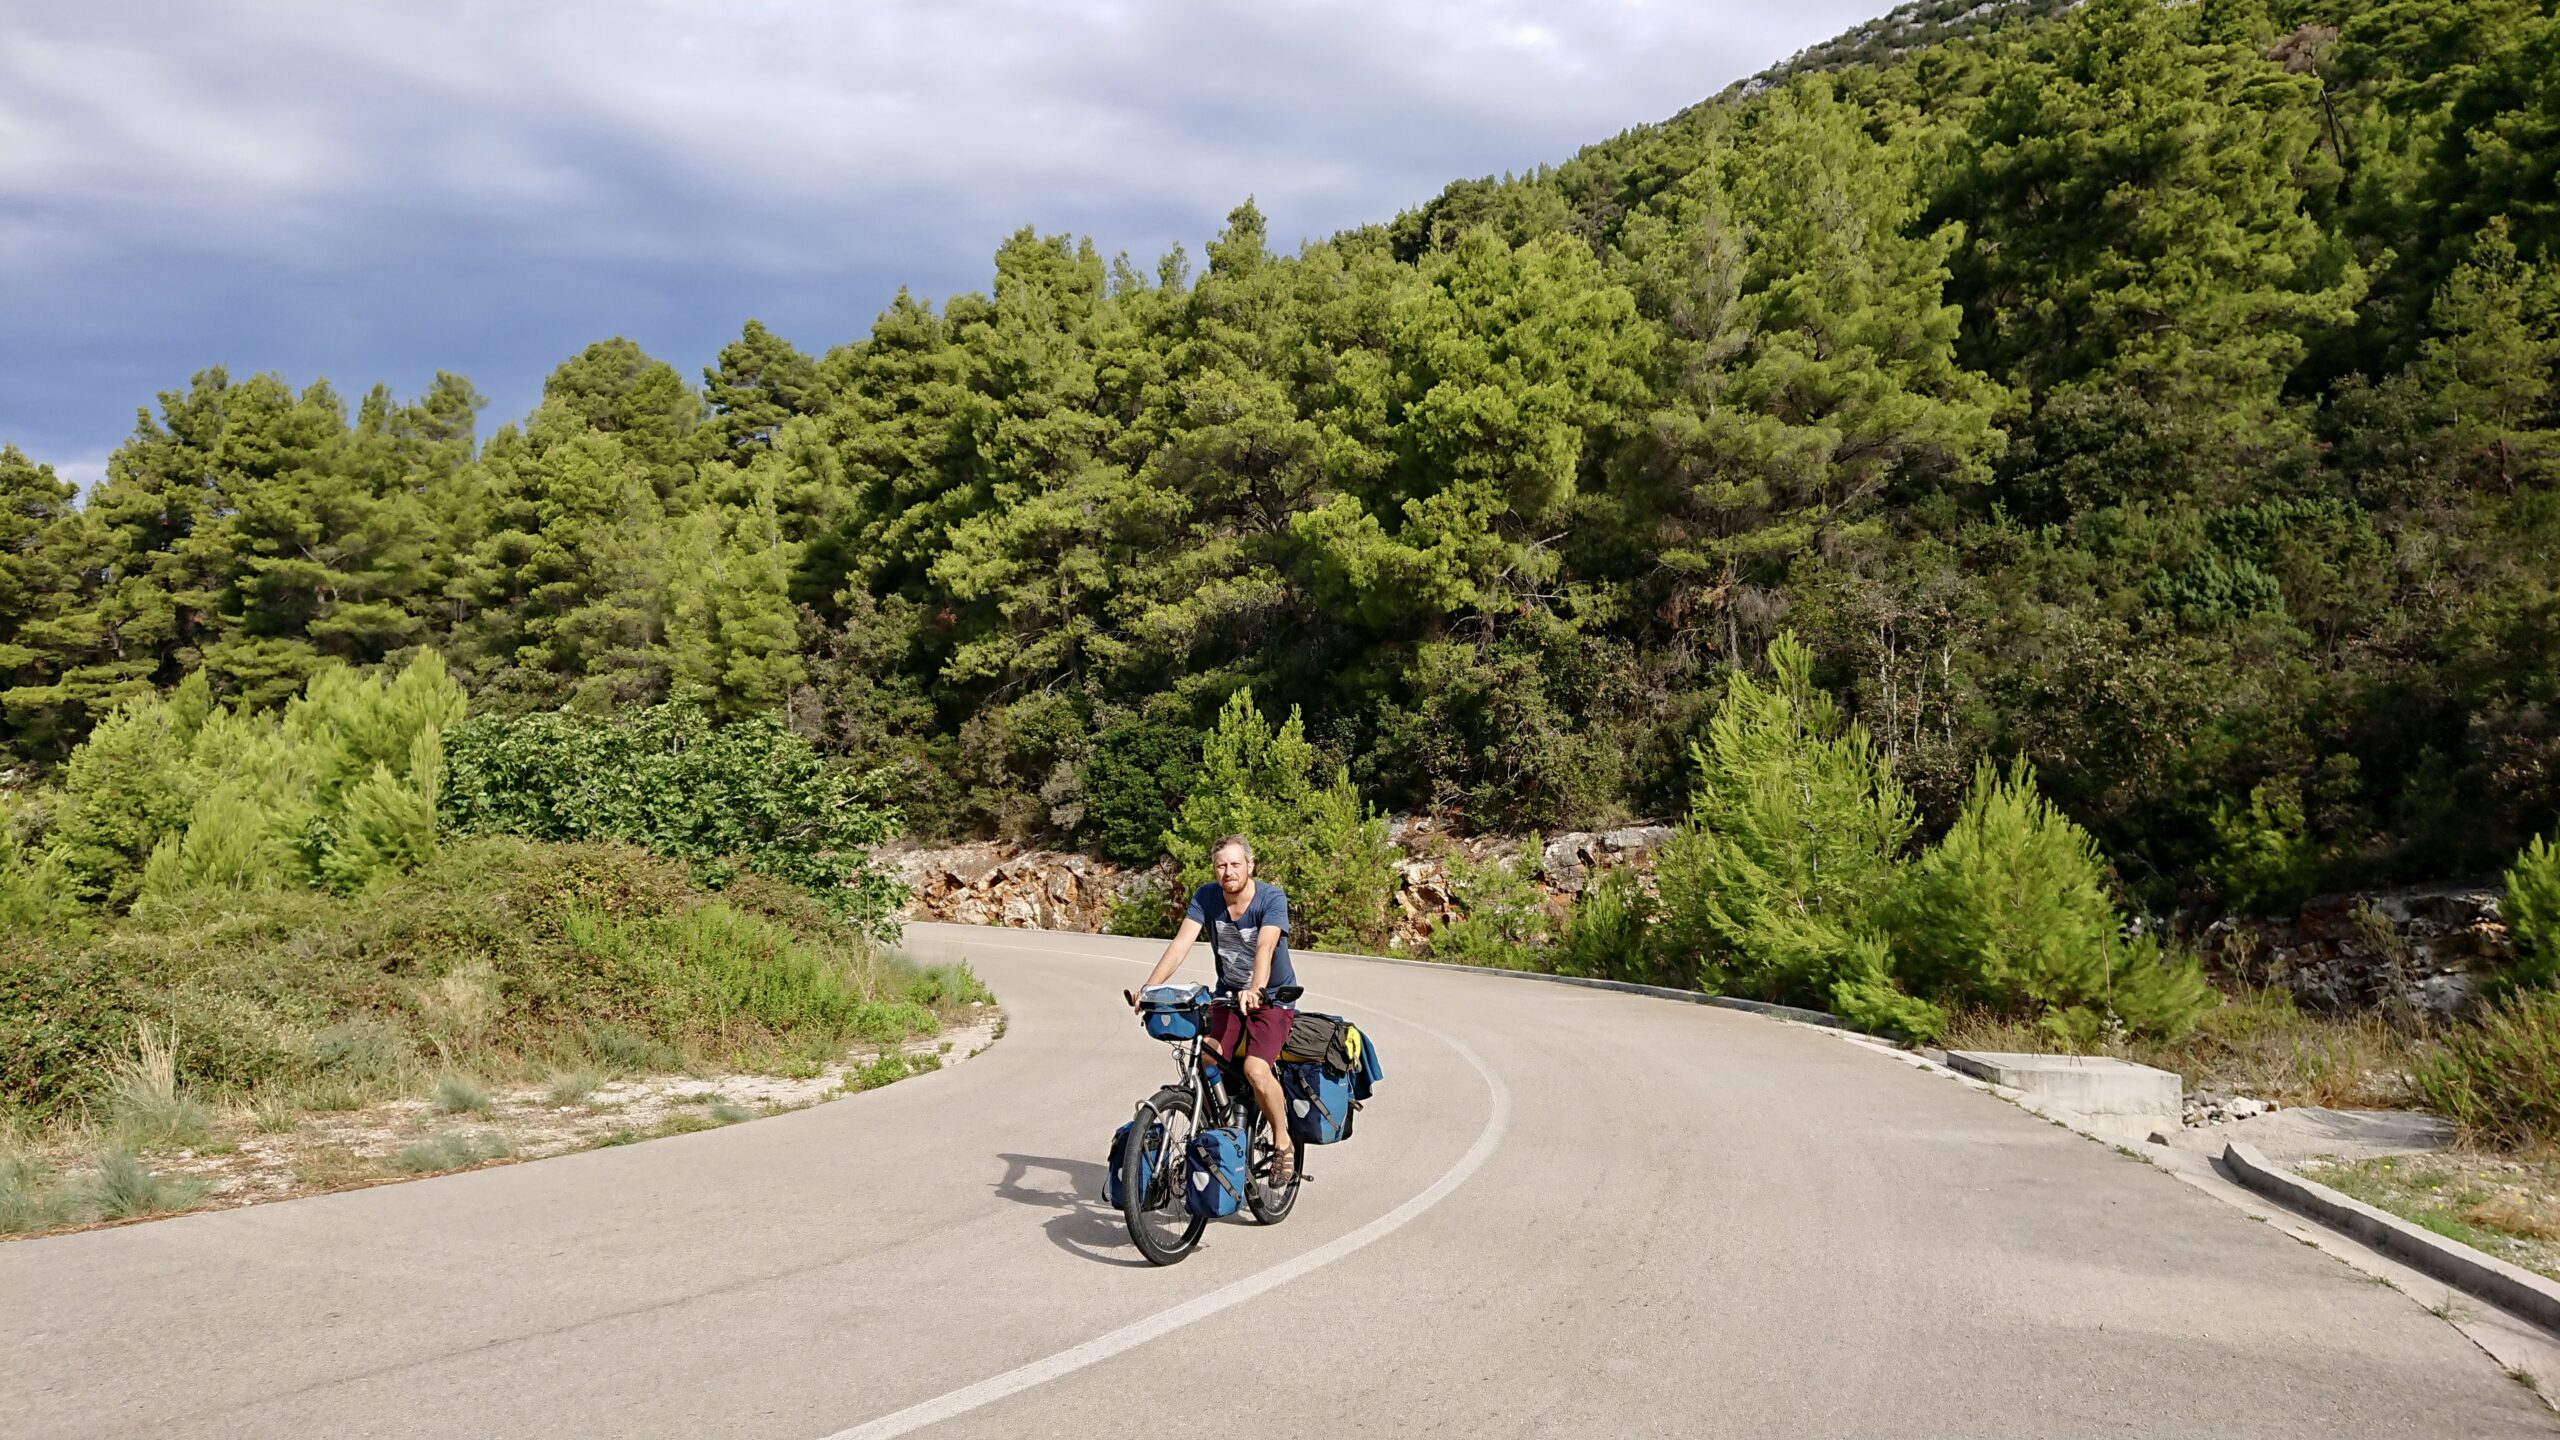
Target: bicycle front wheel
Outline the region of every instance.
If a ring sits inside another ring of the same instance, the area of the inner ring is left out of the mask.
[[[1178,1263],[1194,1249],[1207,1224],[1206,1217],[1192,1214],[1185,1201],[1189,1144],[1195,1126],[1189,1109],[1152,1098],[1138,1107],[1130,1132],[1131,1142],[1123,1147],[1120,1181],[1124,1217],[1133,1242],[1150,1262],[1160,1266]]]

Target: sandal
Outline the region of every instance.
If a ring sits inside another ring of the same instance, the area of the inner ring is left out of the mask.
[[[1266,1183],[1270,1188],[1285,1189],[1296,1180],[1296,1166],[1293,1154],[1284,1150],[1276,1150],[1267,1169]]]

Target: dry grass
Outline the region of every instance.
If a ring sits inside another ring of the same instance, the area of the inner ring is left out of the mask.
[[[2560,1160],[2545,1156],[2500,1156],[2467,1150],[2415,1156],[2394,1156],[2354,1163],[2305,1166],[2305,1173],[2324,1184],[2456,1241],[2554,1278],[2560,1278]]]
[[[60,1124],[35,1129],[0,1115],[0,1237],[199,1207],[228,1207],[451,1171],[507,1159],[526,1160],[718,1127],[823,1101],[857,1075],[903,1075],[936,1069],[945,1061],[918,1040],[911,1055],[890,1051],[885,1065],[864,1048],[840,1053],[810,1080],[789,1081],[758,1070],[603,1081],[588,1071],[550,1072],[510,1084],[466,1076],[467,1096],[412,1078],[406,1092],[378,1097],[340,1114],[300,1110],[292,1093],[255,1095],[214,1114],[210,1133],[190,1151],[143,1157],[113,1124]],[[974,1055],[996,1027],[986,1017],[960,1032]],[[570,1094],[582,1103],[552,1104]]]
[[[119,1137],[134,1148],[144,1150],[202,1145],[206,1140],[213,1120],[208,1106],[180,1088],[176,1066],[177,1033],[174,1021],[164,1031],[145,1021],[138,1025],[134,1051],[113,1063],[107,1079],[107,1104]]]
[[[2304,1013],[2279,989],[2232,993],[2181,1040],[2102,1039],[2091,1051],[2180,1073],[2187,1089],[2239,1093],[2289,1106],[2313,1105],[2337,1108],[2391,1108],[2411,1103],[2410,1073],[2432,1042],[2397,1030],[2377,1016],[2323,1016]],[[2002,1020],[1976,1013],[1956,1016],[1945,1042],[1948,1048],[2040,1052],[2053,1050],[2051,1033],[2030,1022]]]

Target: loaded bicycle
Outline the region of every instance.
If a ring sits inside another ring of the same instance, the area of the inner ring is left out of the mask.
[[[1304,1179],[1304,1142],[1287,1135],[1274,1136],[1238,1065],[1202,1052],[1210,1015],[1237,1006],[1233,996],[1212,996],[1207,987],[1166,985],[1130,996],[1149,1035],[1173,1046],[1180,1079],[1141,1101],[1131,1122],[1115,1137],[1106,1188],[1123,1212],[1132,1240],[1149,1261],[1160,1266],[1178,1263],[1195,1249],[1210,1219],[1242,1210],[1263,1224],[1276,1224],[1288,1217]],[[1286,1183],[1273,1184],[1268,1174],[1281,1144],[1289,1145],[1293,1168]],[[1195,1138],[1221,1139],[1212,1131],[1241,1134],[1240,1154],[1224,1154],[1219,1145],[1195,1146]],[[1302,986],[1271,988],[1267,1002],[1286,1006],[1302,995]]]

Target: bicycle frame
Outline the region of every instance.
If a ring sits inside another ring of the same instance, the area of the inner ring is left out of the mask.
[[[1141,1120],[1150,1114],[1181,1114],[1188,1134],[1230,1126],[1244,1131],[1247,1154],[1247,1210],[1262,1224],[1278,1223],[1293,1207],[1304,1168],[1298,1166],[1287,1185],[1275,1188],[1267,1182],[1268,1162],[1286,1145],[1294,1162],[1302,1151],[1283,1126],[1274,1131],[1242,1071],[1242,1062],[1213,1053],[1207,1043],[1208,1021],[1220,1010],[1237,1011],[1235,999],[1220,995],[1197,1003],[1194,1033],[1186,1037],[1157,1037],[1173,1049],[1179,1079],[1159,1089],[1138,1107]],[[1204,1219],[1195,1218],[1179,1238],[1149,1235],[1141,1216],[1165,1205],[1167,1196],[1181,1196],[1188,1181],[1187,1155],[1168,1138],[1152,1178],[1139,1188],[1134,1180],[1143,1168],[1132,1158],[1123,1203],[1132,1236],[1148,1259],[1157,1264],[1175,1263],[1196,1245]],[[1296,998],[1298,987],[1287,987],[1282,1002]],[[1148,1130],[1132,1132],[1144,1144]]]

